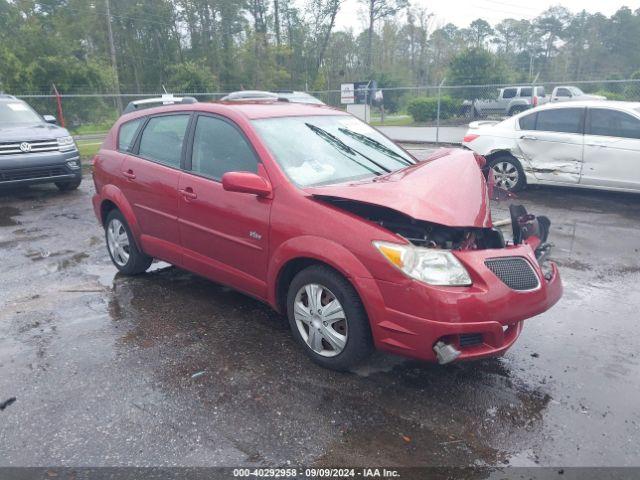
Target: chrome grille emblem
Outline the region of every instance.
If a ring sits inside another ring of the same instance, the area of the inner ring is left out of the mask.
[[[31,144],[27,142],[21,142],[19,146],[20,150],[24,153],[27,153],[31,151]]]

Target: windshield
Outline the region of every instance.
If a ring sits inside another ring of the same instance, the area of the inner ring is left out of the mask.
[[[338,183],[382,175],[416,163],[416,160],[374,129],[357,119],[347,115],[321,116],[287,117],[254,120],[253,124],[281,167],[290,179],[299,186],[304,187]]]
[[[20,101],[11,101],[7,102],[0,102],[0,125],[9,126],[23,124],[27,124],[42,123],[42,118],[25,103]]]

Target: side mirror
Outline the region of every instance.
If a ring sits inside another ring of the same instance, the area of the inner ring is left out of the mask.
[[[246,172],[226,172],[222,178],[222,183],[224,190],[234,192],[254,194],[260,197],[264,197],[268,196],[272,193],[272,189],[270,183],[262,177],[254,173]]]
[[[57,124],[57,120],[55,116],[51,115],[43,115],[43,118],[46,123],[55,124]]]

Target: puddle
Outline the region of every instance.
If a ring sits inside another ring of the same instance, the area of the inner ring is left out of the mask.
[[[99,284],[103,286],[108,288],[112,288],[113,286],[117,270],[110,262],[109,264],[97,265],[98,264],[89,265],[85,267],[85,271],[90,275],[96,277]]]

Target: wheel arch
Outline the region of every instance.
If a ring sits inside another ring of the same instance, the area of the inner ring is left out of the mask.
[[[279,246],[272,256],[272,260],[268,273],[268,283],[269,287],[268,298],[269,303],[278,311],[282,313],[286,311],[286,295],[290,284],[297,273],[311,265],[325,265],[331,268],[348,280],[357,291],[368,315],[367,300],[363,294],[364,287],[361,282],[362,278],[371,279],[372,277],[369,271],[355,255],[343,246],[325,238],[309,236],[303,236],[291,239]]]
[[[485,156],[488,165],[490,166],[493,161],[498,159],[502,157],[508,157],[519,167],[520,171],[523,175],[523,185],[519,188],[524,189],[530,182],[526,165],[523,160],[516,155],[514,155],[512,151],[508,149],[496,149],[489,154]]]
[[[485,155],[483,156],[488,160],[486,161],[490,161],[496,158],[502,156],[509,156],[517,160],[522,164],[516,156],[507,148],[500,148],[498,149],[492,150],[492,151]]]
[[[107,185],[101,189],[101,199],[99,207],[100,217],[100,223],[104,226],[107,216],[112,210],[116,209],[122,213],[133,235],[137,247],[142,251],[140,241],[140,237],[141,231],[132,207],[120,189],[112,185]]]

